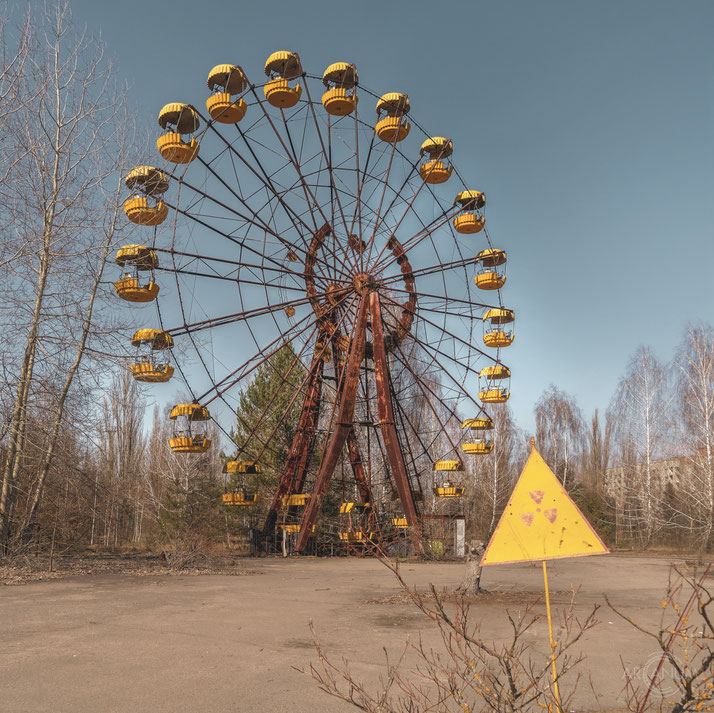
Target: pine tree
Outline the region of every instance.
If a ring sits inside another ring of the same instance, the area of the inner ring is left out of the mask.
[[[281,476],[296,431],[302,405],[304,384],[307,372],[291,345],[287,344],[258,367],[252,380],[240,395],[236,427],[231,435],[237,447],[237,452],[231,456],[238,460],[250,460],[258,462],[261,472],[259,476],[247,476],[243,485],[251,491],[261,493],[262,497],[260,512],[264,510],[266,501],[271,495]]]

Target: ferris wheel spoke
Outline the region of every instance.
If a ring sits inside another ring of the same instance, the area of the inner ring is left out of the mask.
[[[224,143],[228,148],[251,172],[274,197],[278,202],[288,219],[292,222],[296,232],[302,241],[303,245],[307,245],[307,241],[299,226],[303,227],[308,233],[313,234],[318,227],[308,201],[309,212],[313,218],[314,228],[310,227],[295,210],[284,200],[284,195],[292,193],[292,186],[280,191],[276,187],[272,177],[266,170],[247,139],[245,134],[236,123],[236,128],[240,136],[260,170],[256,171],[253,167],[232,144],[217,129],[211,122],[210,126],[214,132]],[[284,245],[305,253],[305,248],[294,244],[287,241],[275,231],[271,230],[263,220],[263,226]],[[294,165],[293,159],[287,158],[287,165]],[[323,262],[324,266],[328,269],[333,269],[333,266]],[[243,202],[250,211],[252,209]]]
[[[158,266],[155,270],[169,272],[179,275],[186,275],[195,277],[199,277],[249,285],[263,286],[267,284],[272,287],[304,293],[304,288],[292,286],[273,283],[266,283],[265,280],[250,280],[233,276],[225,276],[213,273],[208,273],[188,270],[184,268],[174,267],[174,268]]]
[[[309,304],[308,298],[305,298],[297,300],[284,302],[277,304],[231,314],[182,325],[183,326],[164,330],[173,336],[177,336],[192,331],[194,332],[226,325],[236,322],[264,316],[273,312],[284,310],[288,306],[298,306]]]
[[[245,378],[280,350],[288,339],[292,341],[305,334],[309,329],[314,330],[308,334],[306,342],[310,340],[319,330],[319,325],[321,318],[313,314],[308,314],[277,337],[265,347],[252,356],[243,364],[226,376],[203,395],[204,397],[220,387],[224,387],[215,396],[224,393]],[[307,323],[302,328],[296,331],[303,323]],[[346,295],[341,299],[346,300],[350,295]],[[232,377],[241,372],[237,378]],[[353,295],[353,299],[357,298]]]
[[[449,223],[454,215],[445,211],[428,223],[422,223],[422,228],[414,235],[402,243],[405,254],[420,244],[426,239],[430,239],[432,235],[444,225]],[[385,262],[378,262],[384,252],[384,246],[375,259],[373,269],[378,269],[382,270],[386,269],[397,260],[389,254]],[[396,234],[396,227],[392,230],[392,234]]]
[[[334,215],[331,202],[331,213],[329,217],[325,215],[323,208],[318,202],[316,197],[309,187],[306,177],[302,172],[299,166],[293,143],[291,134],[288,123],[285,121],[285,129],[294,159],[294,165],[302,187],[306,203],[313,215],[312,205],[315,206],[326,223],[330,225],[331,233],[334,237]],[[350,272],[350,266],[339,256],[335,250],[328,246],[328,249],[333,257],[338,261],[345,271]],[[331,175],[330,177],[330,189],[334,188]],[[322,143],[322,138],[320,134],[320,140]],[[334,246],[334,238],[332,242]],[[344,257],[347,257],[345,253]]]
[[[472,396],[458,379],[454,378],[450,371],[443,367],[436,357],[428,357],[438,364],[442,370],[454,383],[453,391],[462,394],[478,409],[477,413],[483,414],[487,417],[489,417],[482,404],[475,399]],[[449,408],[446,403],[435,395],[444,408],[450,411],[451,415],[460,423],[460,420],[454,409]],[[408,370],[409,368],[405,362],[407,361],[400,349],[403,360],[399,360]],[[449,437],[450,442],[453,447],[453,443]],[[444,432],[447,432],[444,426]]]
[[[464,340],[460,337],[448,330],[442,325],[436,323],[430,320],[422,314],[421,319],[429,325],[435,328],[440,333],[442,333],[467,347],[469,351],[476,351],[482,356],[497,364],[501,363],[498,359],[479,349],[472,344]],[[393,300],[386,296],[382,298],[401,308],[401,304]],[[422,343],[416,335],[412,334],[413,338],[420,343]]]
[[[408,425],[412,436],[416,439],[421,448],[421,454],[417,457],[428,457],[441,435],[441,429],[434,429],[431,441],[427,444],[423,440],[424,431],[419,424],[415,426],[410,418],[408,411],[402,405],[399,399],[395,399],[396,411],[399,415],[402,422],[402,429],[405,433],[404,422]],[[407,437],[406,441],[412,461],[413,468],[418,472],[417,461],[413,454],[411,447],[411,438]]]
[[[392,230],[392,234],[396,234],[397,231],[406,217],[413,208],[414,203],[424,187],[428,185],[426,181],[428,175],[422,178],[416,190],[407,205],[401,217]],[[419,171],[419,162],[412,165],[412,170],[405,180],[400,190],[393,199],[386,213],[391,211],[395,204],[399,196],[413,174]],[[385,244],[373,262],[378,263],[379,259],[387,246]],[[442,157],[443,149],[436,158],[436,160]]]
[[[201,401],[216,390],[216,395],[206,403],[210,402],[233,387],[277,353],[284,347],[285,335],[281,335],[253,355],[237,368],[215,383],[200,397]],[[299,331],[292,335],[293,339],[312,330],[308,335],[308,339],[317,332],[317,318],[309,322]],[[297,327],[308,319],[307,317],[293,326]]]
[[[474,262],[474,257],[468,257],[460,260],[434,265],[428,267],[412,270],[410,274],[415,278],[425,276],[430,274],[439,273],[465,266]],[[383,285],[389,285],[393,282],[402,279],[401,273],[384,279],[382,282]]]
[[[301,358],[309,343],[307,340],[295,355],[286,374],[278,374],[277,386],[251,429],[249,423],[241,422],[244,428],[250,428],[248,435],[244,439],[243,445],[239,447],[240,452],[245,449],[246,445],[254,439],[258,441],[261,449],[255,457],[256,462],[260,459],[273,438],[278,429],[283,423],[295,401],[303,391],[311,377],[310,370],[306,373],[300,384],[296,386],[290,382],[289,377],[296,365],[301,362]],[[260,428],[276,397],[285,386],[289,386],[294,393],[288,405],[280,417],[276,420],[276,424],[273,430],[266,439],[262,442],[257,438],[256,434]],[[315,351],[312,359],[321,358],[326,348],[324,345],[319,354]],[[241,418],[240,411],[236,415]]]
[[[310,371],[308,370],[302,382],[295,390],[295,392],[289,403],[277,420],[273,430],[266,439],[262,449],[256,459],[260,458],[267,444],[271,442],[276,432],[287,416],[295,401],[302,392],[311,378]],[[326,340],[320,349],[316,348],[312,359],[322,359],[328,348],[328,340]],[[276,392],[282,388],[283,384],[280,384]],[[263,416],[268,411],[266,406]],[[307,345],[307,341],[303,348],[304,350]],[[257,427],[253,430],[258,430]]]
[[[391,148],[386,171],[382,180],[382,190],[376,214],[374,229],[366,245],[365,252],[368,252],[368,257],[366,261],[369,264],[369,257],[372,243],[376,235],[380,225],[380,216],[386,192],[388,186],[396,148],[396,140],[391,143]]]
[[[277,267],[270,265],[261,265],[212,256],[208,256],[204,254],[193,253],[156,247],[151,248],[156,252],[169,254],[192,258],[208,266],[208,263],[217,263],[235,266],[238,268],[255,269],[264,272],[275,272],[281,274],[288,275],[294,278],[304,278],[304,272],[299,272],[282,267]]]
[[[452,302],[465,305],[466,307],[488,309],[497,308],[498,306],[461,299],[450,296],[446,294],[441,295],[429,293],[425,293],[420,291],[418,293],[419,300],[418,304],[420,304],[423,298],[438,300],[446,302]],[[389,292],[398,292],[408,294],[412,294],[407,290],[389,284]]]
[[[229,240],[243,249],[267,260],[274,265],[282,267],[281,263],[275,259],[266,257],[262,252],[251,246],[246,244],[245,240],[239,239],[221,230],[210,223],[203,220],[194,214],[184,210],[164,199],[164,203],[178,213],[188,218],[195,223]],[[335,281],[347,283],[351,281],[334,277]],[[317,257],[316,260],[327,267],[328,265],[321,258]],[[299,249],[296,245],[292,247]]]
[[[284,200],[282,195],[276,188],[270,174],[268,173],[246,137],[246,135],[236,123],[235,126],[236,130],[249,151],[259,170],[255,169],[230,141],[228,141],[212,122],[208,125],[226,146],[243,164],[275,197],[288,215],[293,221],[297,220],[305,229],[308,233],[312,233],[317,228],[317,224],[311,227],[302,221],[294,212]],[[292,163],[291,159],[287,155],[283,158],[289,163]],[[256,94],[257,103],[262,107],[262,102],[259,101]],[[304,236],[298,231],[299,235],[303,238],[303,242],[306,243]]]
[[[292,150],[292,154],[286,145],[281,135],[272,119],[266,110],[264,104],[258,98],[255,87],[250,87],[256,100],[260,106],[268,123],[273,130],[275,136],[288,156],[291,158],[292,163],[303,189],[306,201],[309,207],[315,225],[314,230],[316,231],[318,227],[318,221],[315,220],[312,209],[313,205],[319,212],[324,222],[328,222],[328,218],[324,213],[319,203],[310,190],[302,174],[300,166],[296,159],[294,148],[287,121],[285,120],[283,111],[283,122]]]
[[[427,392],[428,391],[435,400],[450,413],[452,417],[458,418],[452,409],[430,388],[426,382],[415,373],[404,353],[398,344],[397,349],[402,358],[397,357],[395,352],[395,357],[411,375],[422,394],[434,417],[454,450],[457,449],[451,438],[446,427],[437,410],[432,403]]]
[[[345,234],[349,235],[345,214],[340,199],[340,192],[337,188],[332,166],[331,149],[332,140],[331,133],[331,118],[328,114],[328,144],[330,148],[330,157],[326,151],[325,144],[312,100],[311,101],[308,82],[305,88],[316,132],[318,137],[323,156],[325,160],[328,174],[330,180],[331,204],[333,215],[331,219],[334,223],[334,209],[332,206],[336,200],[343,226],[345,230]],[[346,252],[346,243],[343,243],[343,247],[345,259],[349,262],[351,268],[356,270],[357,266],[355,262],[351,260]]]

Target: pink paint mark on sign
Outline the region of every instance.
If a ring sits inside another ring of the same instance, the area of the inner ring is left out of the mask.
[[[534,518],[534,514],[532,513],[527,513],[523,514],[520,514],[520,517],[524,523],[528,526],[531,526],[532,523]]]
[[[539,490],[537,491],[533,491],[529,492],[530,497],[537,503],[535,504],[539,504],[541,503],[543,499],[545,494],[544,491]]]
[[[554,523],[557,518],[558,512],[557,508],[553,508],[544,511],[544,514],[548,520],[552,523]]]

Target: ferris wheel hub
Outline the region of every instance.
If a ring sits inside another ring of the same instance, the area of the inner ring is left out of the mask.
[[[375,288],[376,283],[372,275],[366,272],[358,272],[353,278],[353,285],[357,293],[361,295],[365,294]]]

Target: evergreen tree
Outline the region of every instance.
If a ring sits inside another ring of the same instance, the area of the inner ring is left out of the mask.
[[[235,479],[231,486],[244,487],[248,490],[261,493],[262,500],[259,512],[263,512],[281,476],[298,425],[303,399],[304,382],[307,372],[293,348],[292,344],[288,343],[258,367],[251,381],[240,395],[236,427],[231,435],[237,446],[237,452],[232,456],[239,460],[252,460],[258,462],[261,470],[261,475]]]

